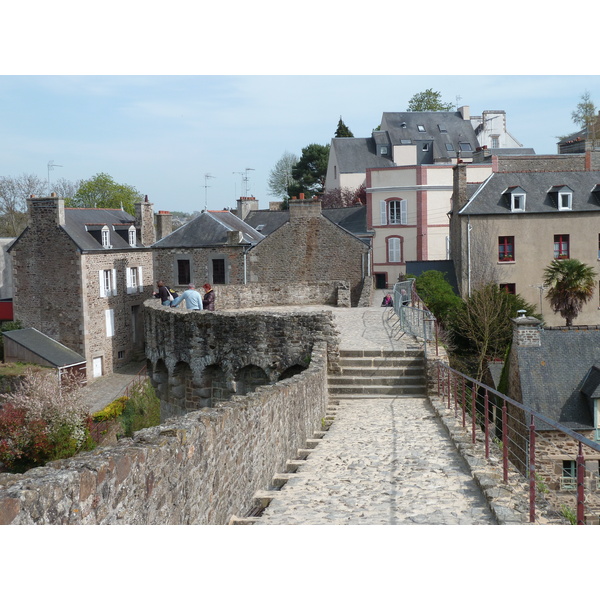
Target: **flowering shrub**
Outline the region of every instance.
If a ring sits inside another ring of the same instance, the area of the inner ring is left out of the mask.
[[[122,414],[125,408],[128,398],[127,396],[121,396],[99,411],[92,416],[94,422],[102,422],[116,419]]]
[[[0,395],[0,399],[5,403],[0,412],[0,460],[12,471],[23,471],[50,461],[71,456],[81,449],[88,449],[90,445],[88,422],[89,417],[87,408],[82,401],[81,378],[65,374],[60,382],[55,372],[51,372],[28,369],[18,388],[13,392]]]

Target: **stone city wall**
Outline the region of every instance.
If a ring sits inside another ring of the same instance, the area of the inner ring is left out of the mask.
[[[252,507],[253,494],[267,486],[275,473],[284,469],[287,460],[296,458],[296,453],[319,427],[327,406],[327,365],[325,342],[315,343],[309,367],[303,373],[272,385],[262,387],[244,397],[234,396],[230,401],[194,412],[156,427],[140,431],[131,439],[121,439],[116,446],[102,448],[32,470],[22,475],[0,474],[0,524],[227,524],[233,515],[244,516]]]

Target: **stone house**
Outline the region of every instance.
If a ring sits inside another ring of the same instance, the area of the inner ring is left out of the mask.
[[[458,112],[419,112],[383,113],[380,131],[374,131],[370,138],[337,138],[332,140],[325,189],[366,186],[367,198],[367,227],[373,234],[372,266],[376,287],[383,288],[393,285],[406,271],[406,263],[410,261],[447,260],[449,256],[449,228],[447,215],[451,205],[452,185],[452,167],[459,161],[472,163],[484,158],[483,147],[491,143],[495,153],[514,152],[533,155],[533,150],[522,148],[520,143],[506,131],[506,116],[504,111],[485,111],[481,117],[471,117],[469,107],[462,107]]]
[[[580,328],[576,327],[542,328],[540,321],[532,317],[513,318],[514,334],[508,362],[508,386],[507,395],[527,407],[595,442],[600,442],[600,327]],[[538,418],[535,422],[536,436],[535,448],[536,468],[556,506],[566,505],[572,507],[576,488],[576,461],[579,446],[575,440]],[[582,444],[585,463],[584,485],[587,493],[586,509],[590,514],[588,518],[597,520],[600,508],[600,453]],[[521,433],[525,447],[511,449],[511,453],[520,458],[521,469],[524,470],[529,450],[527,445],[529,421],[522,412],[509,406],[509,426]]]
[[[144,353],[142,304],[152,293],[153,266],[150,246],[154,241],[154,217],[151,202],[136,203],[136,218],[118,209],[70,209],[64,207],[64,201],[55,195],[48,197],[32,197],[28,199],[28,226],[9,248],[13,266],[14,302],[14,318],[21,321],[24,327],[32,327],[86,358],[87,380],[106,374]]]
[[[492,162],[471,165],[459,164],[454,169],[454,195],[450,221],[451,257],[454,262],[459,291],[464,298],[479,284],[494,281],[511,293],[518,293],[528,302],[538,306],[538,311],[548,325],[561,325],[565,322],[560,315],[554,313],[545,297],[543,286],[543,272],[553,259],[576,258],[589,265],[597,266],[600,259],[600,171],[590,170],[592,161],[584,156],[555,156],[495,158]],[[583,324],[600,324],[599,295],[596,289],[593,299],[585,305],[578,319]]]
[[[12,299],[13,295],[12,274],[12,262],[9,254],[7,250],[10,245],[14,242],[15,238],[0,238],[0,321],[13,321],[13,306]]]

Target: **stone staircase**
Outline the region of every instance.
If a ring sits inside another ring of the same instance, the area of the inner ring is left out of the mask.
[[[404,349],[406,350],[340,350],[341,374],[329,374],[328,385],[330,399],[390,396],[404,396],[413,397],[426,395],[427,386],[425,358],[422,350]]]

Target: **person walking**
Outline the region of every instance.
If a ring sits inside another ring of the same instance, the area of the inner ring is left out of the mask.
[[[167,306],[171,306],[172,297],[170,293],[168,288],[167,288],[162,280],[158,280],[157,283],[158,288],[158,292],[154,292],[154,297],[161,300],[162,305]]]
[[[194,284],[190,283],[187,290],[177,297],[171,304],[172,307],[176,307],[180,304],[182,300],[185,300],[185,305],[187,309],[196,311],[203,310],[203,303],[202,298],[196,289]]]
[[[205,294],[203,300],[203,306],[205,310],[214,311],[215,309],[215,293],[210,284],[207,283],[203,285],[203,289],[205,290]]]

